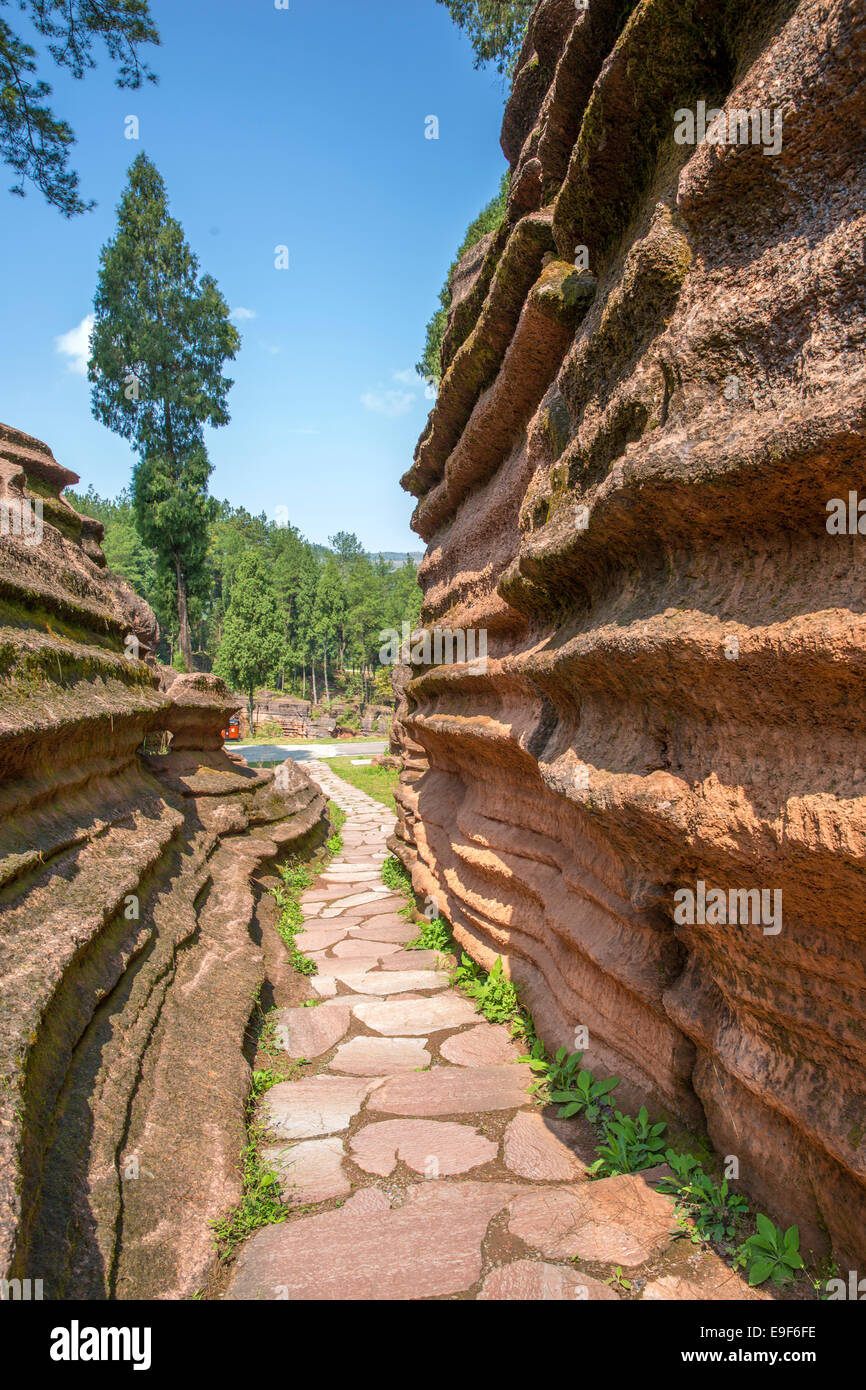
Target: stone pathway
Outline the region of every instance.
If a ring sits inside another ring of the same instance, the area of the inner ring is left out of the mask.
[[[395,818],[377,802],[337,777],[323,761],[312,761],[307,769],[329,798],[347,811],[342,853],[301,898],[308,929],[297,937],[298,946],[316,961],[319,973],[309,980],[317,1006],[280,1010],[277,1033],[288,1054],[317,1064],[317,1074],[276,1085],[263,1098],[261,1116],[273,1138],[265,1151],[298,1215],[254,1234],[239,1256],[226,1297],[237,1300],[475,1298],[485,1300],[737,1299],[759,1297],[715,1255],[693,1246],[678,1229],[671,1200],[652,1187],[653,1175],[626,1175],[591,1182],[574,1147],[576,1125],[541,1112],[526,1092],[532,1075],[504,1026],[488,1024],[450,983],[449,958],[404,948],[419,930],[397,915],[405,900],[384,887],[380,876]],[[629,1291],[615,1278],[617,1265],[631,1284]]]

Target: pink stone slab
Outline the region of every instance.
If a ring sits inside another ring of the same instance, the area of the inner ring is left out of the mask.
[[[518,1197],[511,1207],[509,1228],[512,1233],[549,1258],[569,1258],[634,1267],[665,1250],[677,1232],[673,1200],[657,1192],[637,1174],[626,1174],[594,1182],[584,1182],[578,1186],[535,1190]]]
[[[504,1162],[515,1175],[535,1181],[577,1181],[586,1176],[586,1167],[563,1142],[563,1137],[567,1132],[568,1121],[548,1120],[538,1112],[520,1111],[510,1123],[504,1138]]]
[[[493,1269],[486,1278],[478,1295],[478,1301],[504,1300],[523,1301],[619,1301],[619,1296],[610,1287],[572,1267],[527,1260],[520,1260]]]
[[[497,1154],[497,1145],[482,1135],[473,1126],[434,1120],[406,1119],[372,1123],[357,1131],[350,1143],[351,1158],[364,1170],[382,1176],[389,1176],[400,1159],[413,1170],[431,1179],[459,1174],[494,1160]]]
[[[353,1005],[353,1014],[372,1031],[393,1036],[430,1034],[449,1028],[459,1027],[475,1020],[478,1015],[469,1001],[452,993],[423,999],[393,1000]]]
[[[228,1300],[317,1300],[400,1301],[443,1296],[467,1290],[478,1280],[482,1270],[481,1245],[491,1220],[517,1190],[513,1183],[430,1182],[410,1187],[404,1204],[394,1209],[385,1208],[385,1194],[363,1191],[337,1210],[263,1228],[246,1243],[238,1259],[227,1295]]]
[[[331,1050],[347,1031],[351,1016],[348,1008],[326,1010],[300,1007],[279,1010],[276,1016],[276,1035],[279,1046],[292,1057],[314,1059]]]
[[[377,1077],[399,1072],[414,1072],[429,1065],[432,1057],[425,1047],[423,1039],[358,1036],[339,1048],[328,1066],[331,1071],[355,1075]]]
[[[348,1195],[352,1189],[343,1167],[343,1142],[339,1137],[331,1136],[287,1145],[264,1146],[260,1151],[267,1164],[279,1176],[282,1199],[291,1203],[317,1203]]]
[[[359,1111],[372,1084],[369,1080],[323,1074],[303,1080],[281,1083],[271,1088],[263,1098],[261,1108],[263,1123],[281,1139],[312,1138],[345,1130]]]
[[[526,1104],[528,1100],[526,1088],[533,1075],[528,1067],[512,1065],[479,1069],[440,1067],[419,1074],[390,1077],[369,1096],[368,1110],[398,1115],[428,1116],[508,1110]]]
[[[441,1055],[450,1062],[462,1066],[473,1067],[505,1064],[516,1060],[521,1054],[521,1050],[510,1037],[507,1028],[502,1025],[483,1023],[478,1026],[447,1039],[440,1047]]]

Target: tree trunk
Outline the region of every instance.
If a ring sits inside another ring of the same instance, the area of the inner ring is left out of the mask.
[[[326,701],[330,700],[328,680],[327,648],[323,644],[323,669],[324,673],[325,695]]]
[[[305,663],[302,667],[302,697],[305,701],[306,697],[306,667]]]
[[[254,689],[251,688],[248,693],[248,710],[249,732],[249,736],[251,740],[254,735],[253,724],[254,698]]]
[[[192,653],[191,638],[188,615],[186,577],[183,568],[179,552],[175,552],[174,556],[176,569],[177,587],[177,603],[179,627],[179,644],[188,673],[195,670]]]
[[[316,683],[315,660],[314,655],[311,660],[312,699],[312,703],[313,709],[317,704],[317,692]]]

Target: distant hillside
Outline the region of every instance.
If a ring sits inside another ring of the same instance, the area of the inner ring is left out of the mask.
[[[424,551],[410,551],[408,552],[385,552],[369,553],[369,558],[374,559],[379,555],[395,567],[399,567],[405,564],[407,554],[417,568],[424,556]]]

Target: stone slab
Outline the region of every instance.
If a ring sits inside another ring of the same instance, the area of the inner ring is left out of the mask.
[[[509,1231],[549,1258],[574,1258],[632,1268],[663,1252],[677,1233],[673,1202],[644,1182],[638,1174],[626,1174],[576,1186],[537,1190],[518,1197],[510,1208]]]
[[[469,1069],[438,1066],[427,1072],[406,1076],[390,1077],[369,1096],[368,1110],[398,1115],[427,1116],[483,1112],[512,1109],[527,1104],[526,1087],[532,1075],[528,1067],[512,1065],[501,1067]]]
[[[433,1120],[401,1119],[370,1123],[353,1135],[350,1145],[351,1156],[357,1165],[366,1171],[381,1176],[391,1175],[399,1159],[414,1171],[430,1179],[461,1174],[494,1160],[497,1155],[497,1145],[469,1125]]]
[[[475,1020],[478,1016],[473,1005],[467,1000],[454,994],[422,999],[353,1004],[353,1014],[374,1032],[395,1036],[406,1035],[426,1035],[449,1028],[459,1027]]]
[[[360,1192],[338,1210],[303,1218],[287,1224],[264,1227],[252,1237],[240,1254],[227,1295],[228,1300],[315,1300],[402,1301],[456,1294],[469,1289],[481,1277],[481,1245],[490,1221],[515,1192],[515,1185],[505,1183],[429,1182],[411,1187],[403,1205],[391,1210],[383,1193]]]

